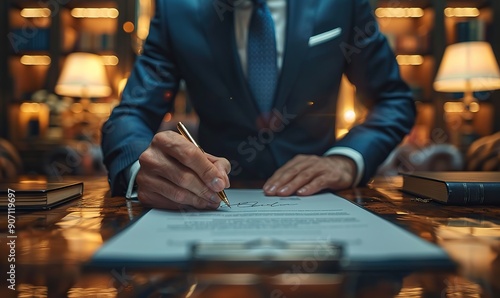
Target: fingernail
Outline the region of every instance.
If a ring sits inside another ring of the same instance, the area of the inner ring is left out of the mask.
[[[274,192],[276,190],[276,186],[275,185],[271,185],[273,186],[268,187],[268,191],[270,192]]]
[[[209,200],[213,203],[220,203],[221,200],[220,199],[218,196],[219,195],[213,194],[212,195]]]
[[[216,209],[220,207],[220,202],[218,203],[212,203],[208,204],[207,208],[210,209]]]
[[[225,188],[225,184],[223,180],[219,178],[214,178],[211,183],[212,187],[211,186],[212,190],[213,190],[217,192],[221,191]]]
[[[302,188],[298,190],[297,193],[300,194],[304,193],[306,190],[305,188]]]
[[[227,180],[227,184],[224,185],[225,188],[229,188],[230,186],[229,177],[228,179],[227,177],[227,173],[223,170],[222,169],[218,170],[220,171],[222,177],[223,177],[227,178]],[[225,183],[226,179],[225,179],[223,179]]]
[[[278,191],[281,195],[282,194],[288,191],[289,189],[289,187],[287,186],[282,188]]]

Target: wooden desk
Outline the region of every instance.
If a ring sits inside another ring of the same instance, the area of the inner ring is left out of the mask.
[[[140,204],[127,202],[121,197],[110,197],[106,177],[85,178],[85,192],[82,198],[50,210],[16,214],[16,245],[15,264],[16,292],[9,290],[6,285],[9,248],[7,238],[7,215],[2,211],[0,218],[1,246],[0,297],[12,297],[16,294],[23,297],[237,297],[462,297],[500,297],[500,208],[487,206],[467,207],[449,207],[430,202],[424,202],[400,193],[397,189],[399,181],[380,179],[369,187],[340,192],[339,195],[357,203],[429,241],[437,243],[444,248],[459,265],[457,272],[422,272],[404,273],[374,272],[370,273],[352,272],[335,275],[311,277],[305,274],[287,275],[277,278],[241,276],[237,279],[221,276],[217,277],[197,276],[164,270],[132,271],[126,268],[98,272],[85,270],[83,265],[102,244],[146,210]]]

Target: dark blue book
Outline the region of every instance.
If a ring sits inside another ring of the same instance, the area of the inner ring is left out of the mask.
[[[453,205],[500,205],[500,172],[415,172],[408,174],[403,174],[403,191],[419,197],[430,199],[443,203]]]

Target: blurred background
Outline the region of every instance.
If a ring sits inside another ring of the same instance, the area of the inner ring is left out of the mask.
[[[0,50],[0,180],[20,174],[40,174],[52,176],[75,175],[105,175],[100,149],[100,128],[120,99],[120,95],[136,57],[141,54],[143,43],[148,33],[150,20],[154,13],[154,0],[77,0],[55,1],[4,0],[0,4],[0,34],[3,41]],[[500,107],[498,59],[500,52],[500,1],[416,0],[371,0],[376,19],[394,51],[404,79],[411,86],[418,110],[418,121],[411,133],[378,170],[380,175],[388,175],[417,170],[500,170]],[[366,112],[356,99],[356,92],[348,81],[344,80],[338,104],[337,136],[342,137],[350,128],[363,120]],[[165,116],[161,129],[170,129],[179,119],[196,127],[197,118],[190,105],[186,92],[182,88],[176,97],[175,110]]]

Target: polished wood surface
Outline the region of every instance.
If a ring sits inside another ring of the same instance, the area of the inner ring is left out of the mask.
[[[399,178],[379,178],[368,187],[338,192],[341,196],[356,203],[423,238],[444,248],[458,265],[455,271],[436,271],[432,269],[416,272],[347,272],[327,275],[298,273],[273,276],[241,275],[194,275],[187,272],[173,272],[167,268],[160,270],[133,270],[125,267],[108,270],[89,270],[86,265],[94,252],[106,241],[147,210],[138,203],[128,202],[123,197],[110,197],[108,184],[105,177],[82,178],[86,187],[83,197],[50,210],[30,212],[17,211],[15,226],[16,243],[15,262],[16,291],[9,290],[7,281],[9,247],[8,242],[7,216],[4,210],[0,216],[1,247],[0,297],[239,297],[468,297],[500,297],[500,207],[488,206],[463,207],[442,205],[403,194],[398,190],[401,182]]]

